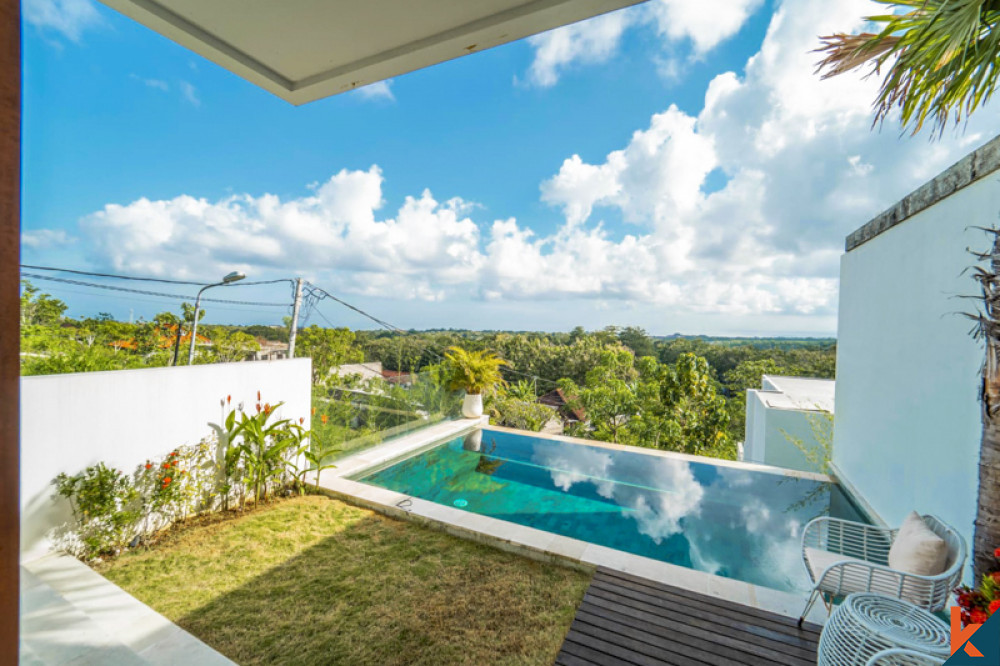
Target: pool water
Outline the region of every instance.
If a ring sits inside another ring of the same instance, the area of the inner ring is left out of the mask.
[[[484,429],[436,446],[377,471],[360,475],[357,480],[445,505],[730,578],[787,591],[808,590],[808,580],[801,563],[800,534],[808,520],[826,515],[854,520],[866,520],[836,484],[775,473],[601,447]]]

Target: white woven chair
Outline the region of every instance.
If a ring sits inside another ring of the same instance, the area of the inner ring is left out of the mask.
[[[913,650],[903,649],[891,649],[884,650],[872,656],[865,666],[941,666],[945,664],[945,660]]]
[[[799,620],[800,625],[818,598],[822,598],[828,610],[832,610],[832,598],[859,592],[870,592],[904,600],[929,611],[938,611],[944,608],[951,592],[960,582],[967,552],[964,540],[954,529],[933,516],[925,515],[923,519],[929,528],[946,542],[948,550],[945,571],[935,576],[923,576],[895,570],[888,566],[888,553],[899,530],[828,517],[820,517],[807,524],[802,535],[802,553],[803,563],[814,587]]]

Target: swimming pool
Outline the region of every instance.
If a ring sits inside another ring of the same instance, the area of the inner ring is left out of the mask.
[[[809,588],[800,557],[800,531],[811,518],[826,515],[864,521],[862,514],[835,483],[732,465],[692,461],[690,457],[660,455],[485,429],[437,445],[377,470],[362,473],[354,479],[419,498],[713,574],[794,593]]]

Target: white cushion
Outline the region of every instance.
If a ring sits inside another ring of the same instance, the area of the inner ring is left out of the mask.
[[[850,562],[863,562],[862,560],[845,555],[823,550],[807,547],[805,549],[806,563],[812,575],[814,581],[818,581],[826,569],[834,563],[847,561]]]
[[[908,573],[924,576],[934,576],[944,572],[947,562],[948,552],[947,543],[927,526],[922,517],[915,512],[911,512],[901,526],[888,554],[888,564],[890,568]]]

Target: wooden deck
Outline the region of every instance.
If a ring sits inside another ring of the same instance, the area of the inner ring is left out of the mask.
[[[641,666],[680,665],[702,666],[759,665],[815,666],[820,627],[808,622],[799,630],[794,619],[658,583],[600,567],[595,574],[555,662],[558,666],[622,665]]]

